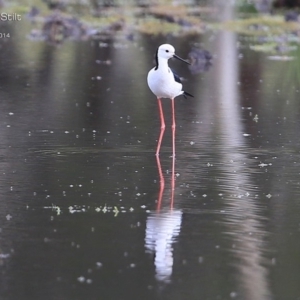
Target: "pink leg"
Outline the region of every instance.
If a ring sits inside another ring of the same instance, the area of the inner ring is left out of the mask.
[[[175,181],[175,129],[176,127],[175,118],[174,99],[171,99],[172,103],[172,146],[173,150],[172,163],[172,169],[171,188],[171,199],[170,208],[173,209],[174,199]]]
[[[175,119],[175,114],[174,103],[174,99],[171,99],[172,103],[172,142],[173,154],[173,158],[175,158],[175,130],[176,126]]]
[[[156,156],[158,156],[160,151],[161,144],[165,129],[165,125],[163,111],[162,107],[161,100],[160,98],[157,98],[158,100],[159,109],[161,122],[161,129],[159,138],[156,152]]]

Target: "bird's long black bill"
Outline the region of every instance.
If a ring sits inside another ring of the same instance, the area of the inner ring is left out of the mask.
[[[187,61],[183,59],[175,54],[172,56],[177,59],[190,65],[192,64]]]

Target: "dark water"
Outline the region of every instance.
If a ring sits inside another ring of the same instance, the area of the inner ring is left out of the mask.
[[[188,38],[149,38],[138,35],[133,43],[121,38],[110,39],[100,46],[98,41],[78,42],[69,41],[56,48],[45,43],[28,41],[25,30],[10,27],[13,38],[0,41],[0,229],[0,299],[260,299],[300,299],[300,199],[300,148],[299,53],[292,53],[293,61],[270,60],[267,55],[251,51],[244,39],[230,32],[221,32],[208,36]],[[153,54],[157,46],[164,42],[173,43],[179,56],[186,57],[194,42],[200,42],[214,54],[214,64],[208,72],[193,76],[181,62],[172,62],[172,66],[186,79],[184,88],[196,97],[176,100],[177,129],[176,134],[175,189],[172,202],[171,181],[172,177],[170,101],[164,100],[167,127],[159,163],[165,180],[164,191],[160,185],[159,168],[154,154],[160,127],[156,100],[146,85],[146,74],[153,64]]]

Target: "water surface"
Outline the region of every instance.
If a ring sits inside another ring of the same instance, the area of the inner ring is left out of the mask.
[[[296,299],[300,298],[299,277],[299,197],[300,193],[299,156],[299,81],[296,75],[300,57],[298,52],[292,53],[294,61],[273,61],[265,54],[251,52],[245,39],[231,32],[223,31],[202,37],[182,38],[152,38],[140,36],[133,42],[121,38],[109,39],[100,47],[98,41],[68,41],[58,47],[26,39],[26,26],[22,31],[11,27],[14,38],[0,42],[0,166],[0,227],[1,299],[254,299]],[[214,54],[214,64],[208,72],[192,75],[184,64],[173,61],[172,66],[184,79],[185,89],[196,97],[176,99],[176,134],[175,189],[172,195],[171,107],[170,100],[163,101],[167,127],[158,164],[154,154],[160,127],[157,103],[146,84],[147,71],[153,66],[153,55],[157,46],[165,42],[173,44],[179,56],[186,57],[194,43],[201,43]],[[160,169],[165,182],[164,188],[160,183]]]

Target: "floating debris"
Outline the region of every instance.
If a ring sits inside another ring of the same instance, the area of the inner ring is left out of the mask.
[[[12,217],[9,213],[7,216],[6,214],[6,218],[9,222],[12,218]]]

